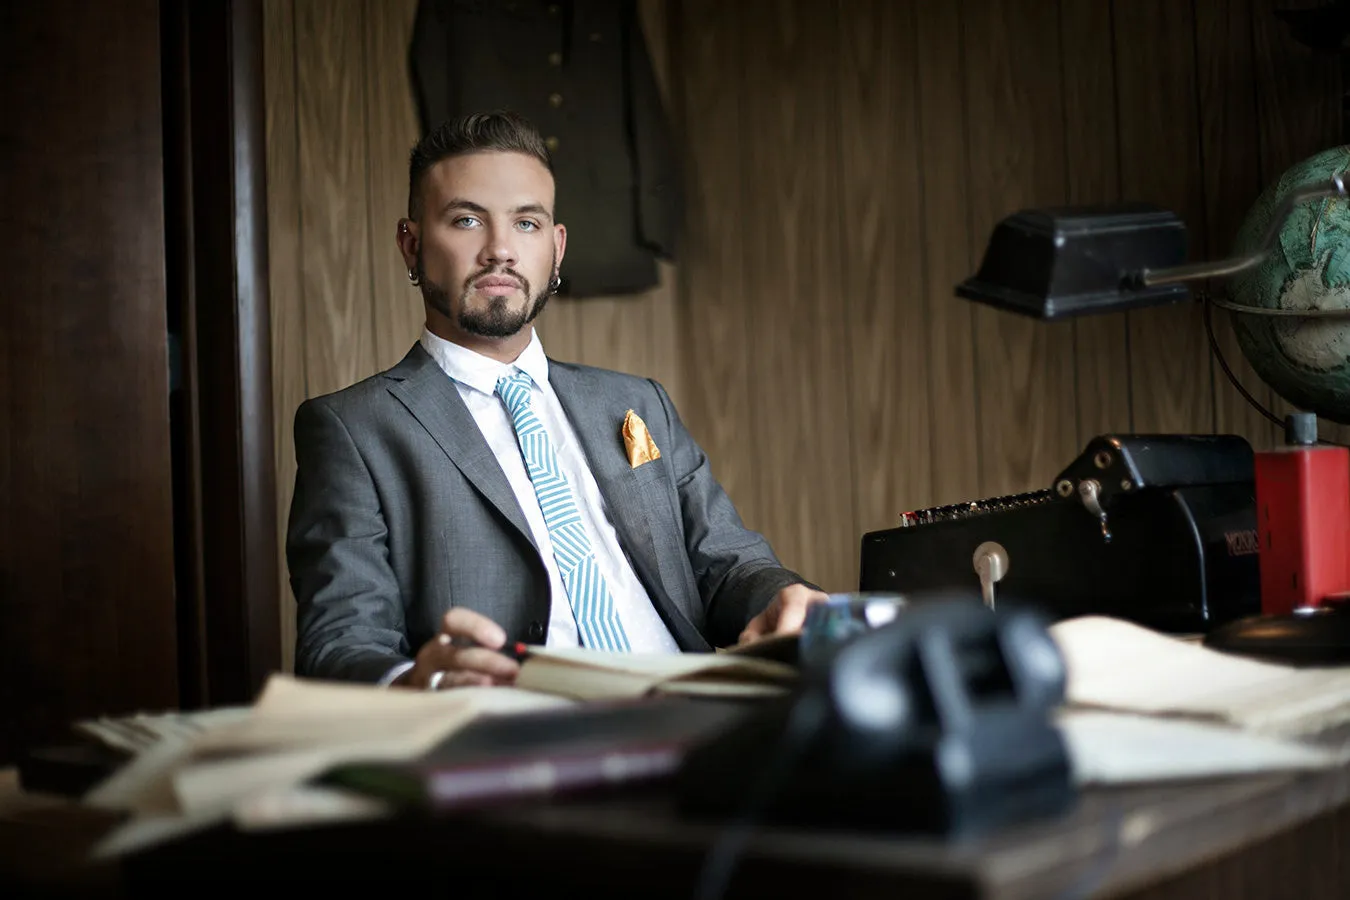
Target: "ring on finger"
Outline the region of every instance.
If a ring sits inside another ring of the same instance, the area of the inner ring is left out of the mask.
[[[428,679],[427,686],[427,690],[432,691],[438,690],[447,673],[441,669],[432,673]]]

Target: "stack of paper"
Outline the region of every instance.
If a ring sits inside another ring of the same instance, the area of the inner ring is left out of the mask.
[[[128,716],[114,717],[103,716],[96,719],[77,722],[74,727],[77,732],[92,738],[112,749],[135,755],[166,740],[188,740],[214,727],[239,721],[251,715],[251,706],[228,706],[204,711],[184,712],[140,713]]]
[[[112,856],[231,819],[244,827],[264,827],[329,816],[380,816],[388,810],[365,799],[304,786],[306,781],[338,763],[354,760],[415,758],[479,715],[505,714],[570,705],[566,698],[511,688],[469,688],[433,693],[300,680],[275,674],[245,716],[223,716],[201,728],[168,733],[83,798],[89,805],[132,813],[129,824],[109,835],[95,851],[97,856]]]
[[[1350,667],[1301,668],[1247,659],[1182,641],[1125,621],[1103,617],[1079,617],[1054,624],[1050,631],[1065,657],[1068,670],[1068,699],[1072,704],[1155,715],[1178,716],[1225,723],[1256,733],[1304,738],[1350,722]]]
[[[130,763],[85,797],[94,806],[131,811],[134,820],[99,847],[100,855],[114,855],[231,818],[240,826],[259,828],[329,817],[379,816],[387,810],[366,800],[307,786],[306,781],[341,762],[415,758],[479,715],[507,714],[570,705],[579,700],[634,698],[657,693],[739,698],[783,694],[796,679],[796,668],[779,662],[719,654],[625,654],[533,647],[514,688],[468,688],[430,692],[309,681],[274,674],[254,707],[217,710],[209,713],[138,716],[83,723],[80,729],[107,744],[136,754]]]

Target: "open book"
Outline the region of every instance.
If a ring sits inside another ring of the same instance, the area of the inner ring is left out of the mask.
[[[790,690],[797,680],[797,668],[784,662],[733,653],[709,653],[651,654],[606,652],[576,648],[531,647],[516,682],[517,688],[582,700],[623,699],[655,694],[732,698],[750,698],[781,695]]]

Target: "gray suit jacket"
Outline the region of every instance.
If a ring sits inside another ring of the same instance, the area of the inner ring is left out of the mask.
[[[295,416],[297,473],[286,544],[291,583],[298,603],[297,673],[305,676],[373,682],[435,635],[445,612],[455,605],[477,610],[501,624],[511,640],[544,643],[551,601],[548,575],[510,485],[453,383],[419,344],[396,366],[344,390],[303,402]],[[664,389],[653,380],[550,360],[550,381],[584,449],[624,551],[681,649],[696,652],[733,643],[748,620],[760,612],[779,589],[804,580],[781,566],[763,537],[745,528],[731,502],[712,474],[707,457],[684,427]],[[625,413],[631,408],[644,419],[662,457],[631,469],[620,432]]]

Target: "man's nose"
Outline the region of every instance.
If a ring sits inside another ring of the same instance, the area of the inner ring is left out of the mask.
[[[484,266],[513,266],[517,260],[513,241],[509,229],[500,229],[494,228],[489,231],[488,238],[481,253],[480,264]]]

